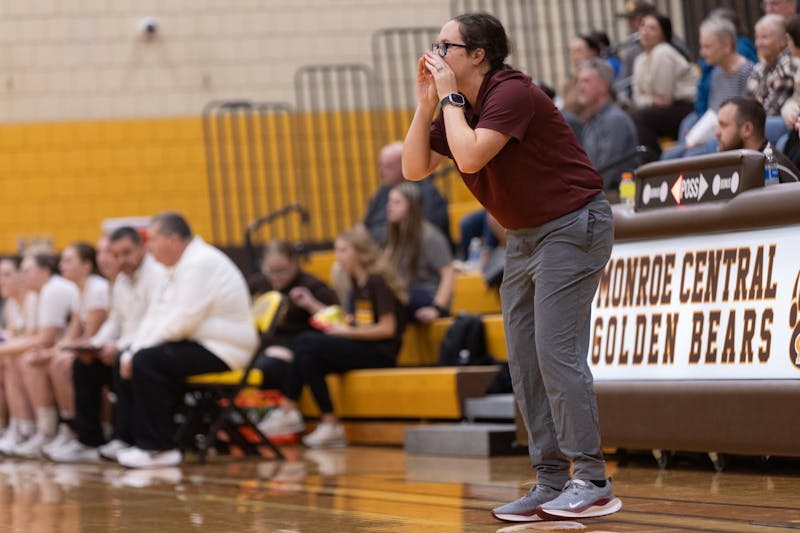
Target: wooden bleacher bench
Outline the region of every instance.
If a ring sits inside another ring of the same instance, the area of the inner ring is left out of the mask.
[[[429,325],[413,324],[408,325],[404,334],[402,348],[397,361],[397,367],[404,367],[435,366],[437,362],[439,347],[449,326],[454,322],[454,317],[438,319]],[[487,347],[487,352],[499,361],[507,361],[507,353],[503,327],[502,316],[498,314],[484,315],[482,319],[485,327]]]
[[[396,368],[353,370],[341,375],[332,374],[326,377],[335,411],[339,417],[349,419],[397,419],[458,420],[464,417],[464,403],[466,399],[482,395],[498,370],[496,366],[469,366],[462,367]],[[301,402],[301,410],[308,416],[318,416],[319,412],[310,397],[310,391],[305,390]]]
[[[473,198],[472,199],[456,202],[452,202],[448,204],[448,211],[450,223],[450,234],[454,242],[458,243],[460,240],[460,222],[464,216],[475,211],[482,209],[481,204]]]
[[[315,251],[302,265],[303,270],[319,278],[327,283],[331,283],[331,269],[335,261],[335,255],[333,250]]]
[[[485,314],[501,313],[501,306],[499,292],[497,288],[487,286],[481,273],[475,273],[459,272],[455,278],[452,308],[453,314],[463,312]]]

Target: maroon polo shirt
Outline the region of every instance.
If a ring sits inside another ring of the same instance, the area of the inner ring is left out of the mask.
[[[464,182],[474,195],[504,228],[517,229],[537,226],[583,207],[593,196],[602,191],[602,178],[595,170],[571,129],[550,98],[533,83],[530,77],[517,70],[500,70],[487,74],[479,90],[474,108],[467,103],[464,111],[469,127],[491,129],[510,136],[510,140],[490,162],[477,173],[461,173]],[[453,158],[447,142],[443,113],[439,113],[432,123],[430,141],[432,149],[439,153]]]

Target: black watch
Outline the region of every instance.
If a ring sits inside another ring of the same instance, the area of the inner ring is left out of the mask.
[[[466,102],[465,97],[459,93],[451,93],[446,96],[440,101],[440,105],[442,108],[446,105],[449,104],[453,105],[457,107],[464,107]]]

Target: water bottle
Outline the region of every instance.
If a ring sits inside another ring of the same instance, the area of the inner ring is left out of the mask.
[[[769,142],[764,150],[765,160],[765,167],[764,171],[765,181],[765,187],[779,183],[779,173],[778,164],[773,151],[772,145]]]
[[[621,203],[630,205],[634,205],[635,203],[636,186],[634,181],[632,172],[623,172],[621,175],[621,181],[619,187],[619,194]]]
[[[482,245],[482,240],[478,237],[473,237],[470,241],[468,251],[467,263],[471,269],[476,270],[480,270],[480,261]]]

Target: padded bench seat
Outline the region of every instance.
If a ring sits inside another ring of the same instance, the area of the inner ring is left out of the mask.
[[[469,272],[460,272],[455,276],[452,307],[453,313],[465,312],[485,314],[501,312],[501,303],[498,289],[494,287],[487,287],[482,274]]]
[[[187,378],[187,383],[195,385],[207,385],[216,384],[235,385],[239,383],[242,378],[243,370],[230,371],[215,373],[209,373],[193,375]],[[253,368],[248,376],[248,386],[253,387],[260,387],[263,378],[261,370]]]
[[[464,417],[464,405],[467,398],[483,396],[485,390],[498,371],[498,366],[467,367],[392,368],[384,369],[356,370],[342,375],[330,375],[326,378],[336,414],[344,419],[428,419],[459,420]],[[301,411],[307,416],[319,416],[319,411],[311,398],[310,391],[306,388],[300,401]]]

